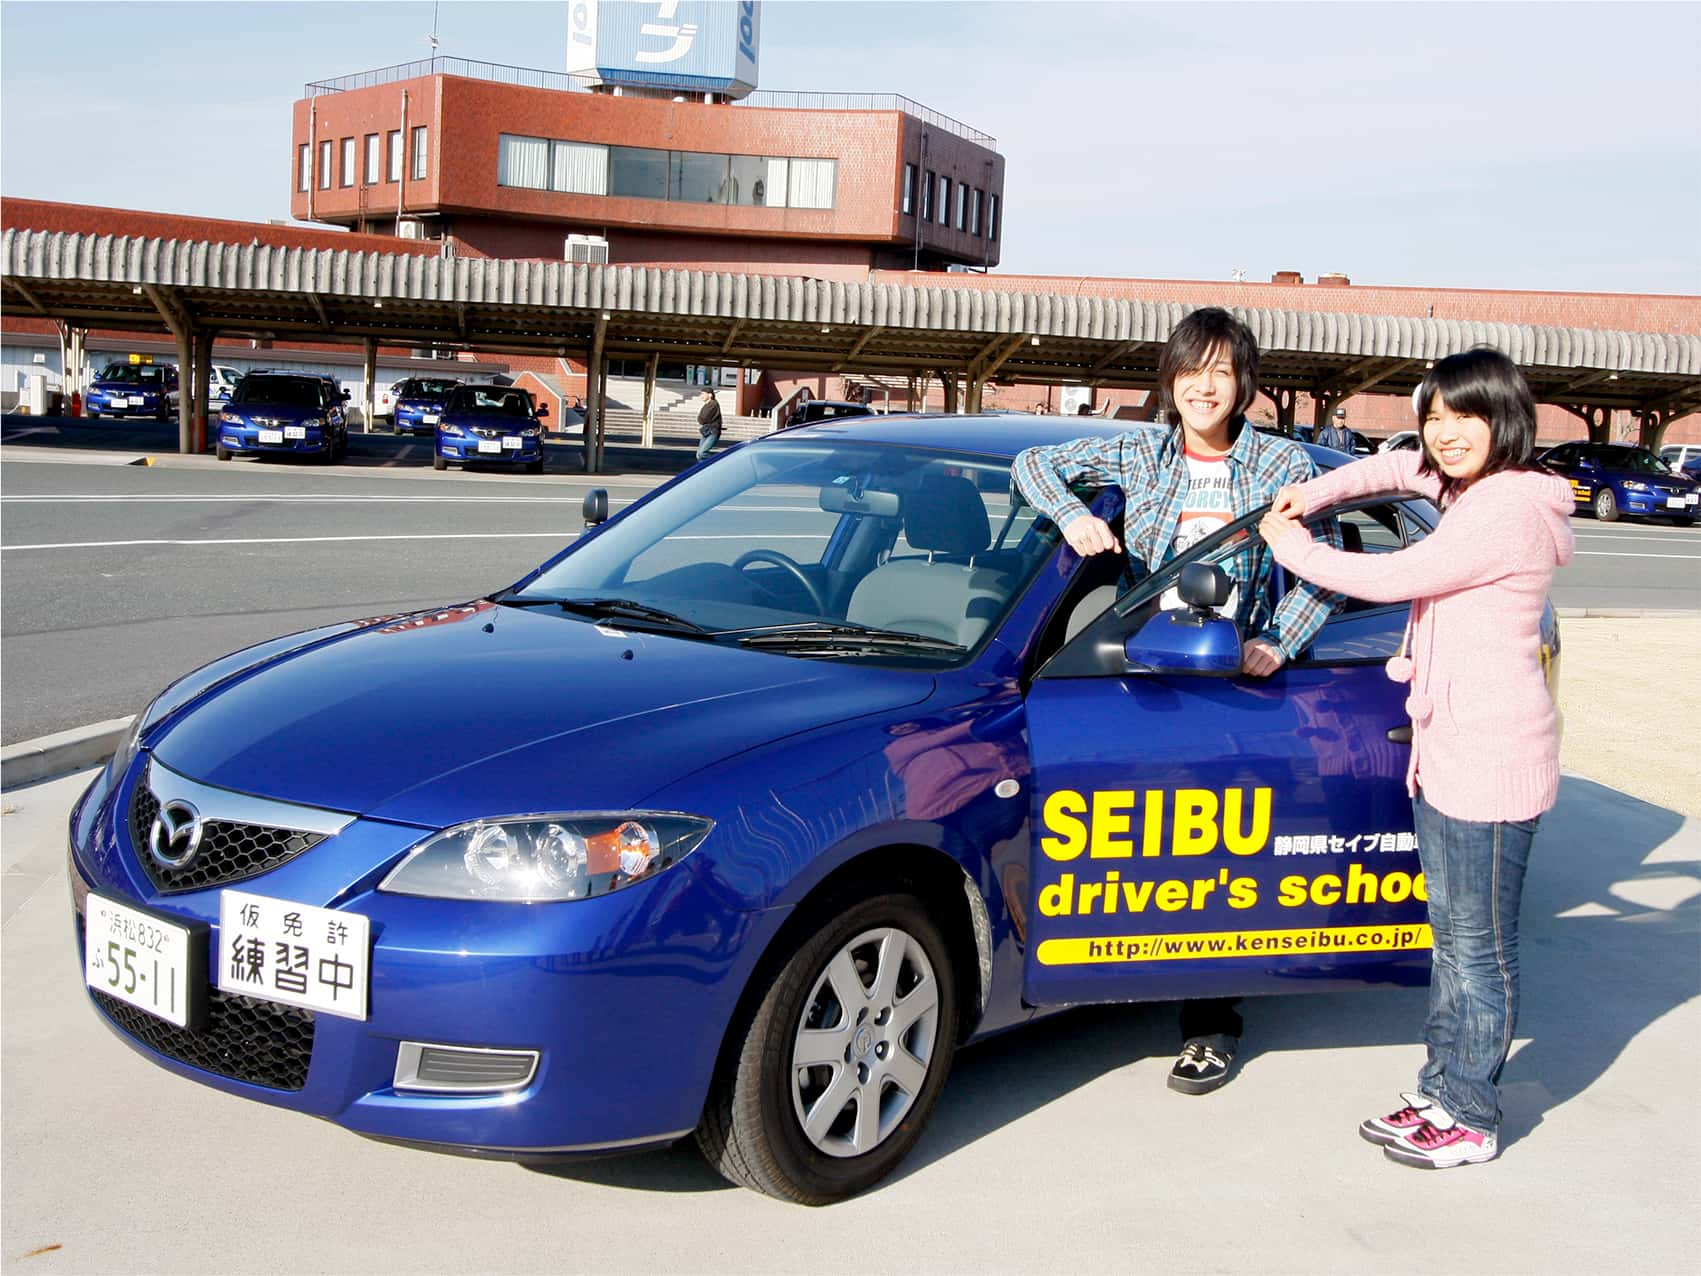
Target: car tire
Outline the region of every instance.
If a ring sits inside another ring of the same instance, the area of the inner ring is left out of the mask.
[[[1593,502],[1593,508],[1596,518],[1602,522],[1612,522],[1618,520],[1619,514],[1615,496],[1610,488],[1601,488],[1595,495]]]
[[[433,468],[438,471],[443,471],[447,469],[448,465],[447,459],[440,455],[434,455],[433,460]]]
[[[840,1201],[870,1187],[893,1171],[918,1140],[951,1068],[958,1030],[956,971],[944,939],[919,897],[885,893],[819,911],[821,923],[774,971],[753,1013],[730,1042],[695,1137],[708,1162],[728,1180],[774,1197],[811,1206]],[[873,1090],[872,1119],[862,1114],[862,1093]]]
[[[542,475],[544,467],[542,459],[527,463],[526,472],[533,475]]]
[[[231,451],[221,446],[215,446],[215,457],[218,462],[227,462],[231,460],[232,456]]]

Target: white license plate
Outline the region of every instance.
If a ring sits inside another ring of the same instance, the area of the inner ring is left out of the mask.
[[[260,443],[282,443],[284,439],[283,431],[279,430],[275,430],[261,429],[258,433]]]
[[[422,423],[428,425],[437,425],[440,421],[440,414],[422,414]]]
[[[369,922],[364,915],[316,907],[233,890],[223,890],[220,901],[220,923],[215,982],[221,990],[358,1020],[367,1018],[370,953]]]
[[[478,451],[481,453],[499,453],[502,449],[501,444],[494,440],[481,440],[478,445]]]
[[[85,978],[87,985],[181,1027],[189,1027],[193,1002],[203,996],[205,981],[205,939],[190,929],[90,892],[85,905]]]
[[[1666,504],[1668,508],[1682,508],[1688,503],[1685,497],[1667,497]]]
[[[286,439],[291,439],[304,440],[306,436],[306,431],[304,427],[300,426],[284,426],[283,434]]]
[[[521,439],[517,436],[505,436],[502,440],[502,448],[508,450],[518,450],[521,446]]]
[[[128,405],[134,407],[144,407],[146,404],[145,396],[133,395],[128,397]]]

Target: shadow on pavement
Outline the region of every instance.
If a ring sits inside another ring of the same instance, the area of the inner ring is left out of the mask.
[[[1522,913],[1522,1000],[1516,1049],[1503,1074],[1503,1147],[1539,1127],[1546,1113],[1588,1091],[1641,1031],[1701,992],[1701,827],[1685,828],[1683,816],[1578,777],[1567,776],[1538,836]],[[1146,1058],[1168,1059],[1180,1045],[1174,1003],[1075,1008],[1014,1030],[961,1052],[925,1136],[883,1188],[1114,1071]],[[1384,993],[1338,993],[1248,1000],[1245,1008],[1248,1030],[1237,1068],[1262,1054],[1417,1044],[1426,1007],[1426,991],[1407,988]],[[635,1156],[530,1167],[560,1176],[647,1191],[694,1192],[725,1186],[687,1139],[671,1148]],[[1118,1114],[1167,1099],[1161,1080],[1143,1076],[1118,1102]],[[1386,1077],[1388,1095],[1416,1083],[1411,1074]],[[1623,1105],[1642,1101],[1616,1089],[1600,1101]],[[1303,1105],[1286,1104],[1292,1120],[1305,1120]],[[1662,1098],[1652,1094],[1642,1106],[1655,1111]]]
[[[175,421],[114,420],[6,414],[0,417],[0,444],[8,448],[37,448],[76,451],[133,451],[140,455],[175,455],[178,451],[178,428]],[[426,436],[350,432],[348,454],[337,468],[417,468],[430,471],[432,463],[431,439]],[[603,472],[679,473],[695,462],[695,447],[684,444],[661,444],[647,449],[612,434],[605,446]],[[545,435],[545,474],[583,474],[582,442],[578,433]],[[281,457],[241,458],[231,463],[314,467],[313,458]],[[508,473],[503,467],[470,470],[465,473]]]

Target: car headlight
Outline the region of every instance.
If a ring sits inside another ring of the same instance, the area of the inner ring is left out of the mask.
[[[107,772],[107,782],[109,787],[117,784],[129,768],[139,750],[141,739],[150,722],[160,697],[155,695],[135,716],[121,739],[117,748],[108,763]]]
[[[1629,491],[1646,492],[1650,490],[1649,486],[1645,483],[1635,480],[1624,480],[1623,483],[1624,488]]]
[[[523,428],[520,432],[522,437],[533,438],[537,437],[541,431],[538,427]]]
[[[301,426],[306,429],[314,429],[321,428],[326,424],[323,418],[309,418],[300,422]]]
[[[226,407],[221,414],[224,423],[228,425],[241,426],[244,424],[240,413],[233,409]]]
[[[675,864],[702,842],[712,827],[710,820],[692,816],[641,812],[609,815],[546,815],[470,822],[433,835],[412,850],[378,887],[386,892],[427,897],[533,903],[565,901],[605,894],[654,876]]]
[[[458,437],[464,434],[462,427],[448,423],[440,423],[438,427],[440,431],[446,435],[454,436]]]

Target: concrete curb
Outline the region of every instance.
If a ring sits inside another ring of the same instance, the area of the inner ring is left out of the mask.
[[[103,762],[114,753],[133,719],[126,717],[79,727],[0,748],[0,789],[9,789],[70,773]]]
[[[1557,607],[1554,612],[1562,619],[1602,618],[1621,619],[1701,619],[1701,609],[1679,608],[1663,609],[1655,608]]]

